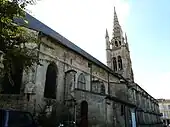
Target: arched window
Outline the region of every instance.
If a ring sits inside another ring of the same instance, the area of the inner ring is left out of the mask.
[[[78,78],[78,88],[80,89],[84,89],[85,90],[86,89],[85,85],[86,85],[85,77],[83,73],[81,73]]]
[[[44,97],[54,99],[56,99],[56,86],[57,72],[57,67],[55,63],[50,63],[52,64],[49,64],[47,69],[46,76],[45,86],[44,93]]]
[[[105,87],[103,83],[101,84],[101,88],[100,92],[101,94],[105,94]]]
[[[119,42],[115,41],[115,46],[118,47],[118,43]]]
[[[113,57],[113,67],[114,71],[117,71],[117,64],[116,57]]]
[[[82,101],[81,104],[81,110],[80,114],[81,116],[80,127],[88,127],[88,105],[87,101]]]
[[[118,64],[119,70],[122,70],[123,69],[121,56],[118,56]]]
[[[123,105],[121,105],[121,116],[124,115],[125,111],[125,106]]]
[[[119,45],[121,45],[121,41],[119,41]]]

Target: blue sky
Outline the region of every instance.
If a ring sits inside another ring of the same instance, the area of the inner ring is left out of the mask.
[[[126,24],[129,40],[131,52],[131,57],[132,57],[134,73],[136,74],[136,80],[140,82],[143,87],[147,89],[149,93],[150,93],[155,97],[157,97],[170,98],[170,94],[168,94],[168,89],[170,89],[170,49],[169,51],[170,43],[170,9],[168,5],[170,5],[170,1],[168,0],[158,1],[160,0],[130,0],[129,3],[130,9],[130,13],[126,22]],[[145,82],[145,72],[147,77]],[[146,81],[150,80],[148,83]]]
[[[170,98],[170,94],[168,94],[170,87],[170,51],[168,50],[170,46],[170,40],[169,36],[170,30],[170,8],[167,6],[170,5],[170,0],[87,0],[83,1],[77,0],[42,0],[35,6],[29,7],[32,15],[50,27],[58,32],[77,45],[101,61],[106,65],[105,38],[105,31],[107,27],[111,39],[113,24],[113,8],[115,5],[118,16],[119,21],[123,29],[127,34],[130,47],[132,62],[134,73],[135,81],[147,91],[151,95],[156,98]]]

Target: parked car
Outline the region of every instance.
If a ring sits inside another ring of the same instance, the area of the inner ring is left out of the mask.
[[[38,126],[33,118],[34,117],[30,114],[32,113],[19,111],[8,110],[0,109],[0,123],[1,127],[38,127]]]

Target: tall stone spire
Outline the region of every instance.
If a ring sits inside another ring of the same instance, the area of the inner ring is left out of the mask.
[[[114,9],[114,28],[116,26],[120,26],[119,23],[116,11],[115,6]]]
[[[120,25],[118,19],[115,7],[114,8],[114,15],[113,28],[113,37],[119,37],[117,36],[121,37],[122,35],[122,30]]]

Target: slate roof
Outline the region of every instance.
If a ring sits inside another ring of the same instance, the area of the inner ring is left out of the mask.
[[[111,69],[95,58],[89,54],[79,47],[74,44],[70,41],[55,31],[32,16],[30,14],[26,13],[26,20],[29,22],[27,23],[29,24],[25,25],[23,20],[19,19],[14,19],[14,23],[15,22],[20,25],[23,25],[28,28],[34,30],[38,32],[42,32],[42,33],[51,37],[56,40],[57,40],[57,43],[59,43],[70,49],[84,57],[90,61],[94,63],[111,73],[116,76],[120,78],[123,78],[124,79],[121,75],[114,73]]]

